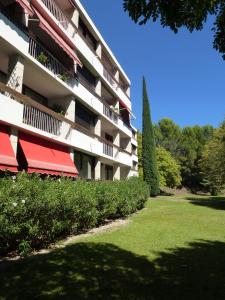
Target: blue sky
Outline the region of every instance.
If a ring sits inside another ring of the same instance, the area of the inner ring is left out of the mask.
[[[217,126],[222,121],[225,116],[225,61],[223,61],[221,55],[212,48],[213,36],[211,30],[213,19],[208,20],[203,31],[191,33],[183,29],[177,35],[168,29],[161,28],[159,24],[148,23],[144,26],[135,25],[123,10],[122,4],[122,0],[81,0],[88,13],[94,22],[129,77],[132,84],[131,93],[133,110],[137,118],[132,124],[138,128],[141,128],[142,102],[142,75],[146,78],[151,106],[153,123],[164,117],[168,117],[172,119],[181,126],[200,124],[199,125],[211,124]]]

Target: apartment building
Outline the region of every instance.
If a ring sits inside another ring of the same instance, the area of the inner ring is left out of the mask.
[[[88,15],[79,0],[0,0],[0,170],[36,172],[43,174],[59,175],[100,180],[110,180],[126,178],[130,176],[137,176],[137,131],[131,124],[133,116],[130,95],[130,81],[108,46]]]

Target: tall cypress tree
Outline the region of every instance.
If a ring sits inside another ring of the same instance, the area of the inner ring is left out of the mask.
[[[143,124],[142,131],[142,154],[143,174],[144,180],[149,184],[151,197],[152,196],[156,196],[158,195],[160,191],[159,186],[159,179],[156,160],[156,156],[155,141],[153,127],[151,119],[149,100],[148,99],[146,83],[145,78],[143,78],[143,109],[142,120]]]

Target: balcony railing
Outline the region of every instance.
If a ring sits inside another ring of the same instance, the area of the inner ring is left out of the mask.
[[[62,121],[61,121],[46,113],[34,107],[26,105],[24,105],[23,116],[23,123],[31,126],[35,128],[60,137],[62,125]]]
[[[1,82],[0,83],[0,92],[10,99],[10,98],[22,105],[21,112],[21,117],[20,122],[31,126],[42,131],[52,134],[52,139],[55,136],[68,140],[70,140],[73,129],[75,129],[87,135],[100,142],[102,146],[102,152],[106,155],[113,158],[114,156],[117,157],[117,153],[121,154],[123,153],[129,155],[131,158],[131,153],[119,147],[99,136],[82,126],[77,123],[72,121],[57,113],[51,109],[35,101],[29,97],[18,92]]]
[[[115,112],[114,113],[110,107],[108,107],[104,102],[103,105],[103,112],[105,116],[106,116],[116,124],[118,124],[118,121],[119,117]]]
[[[70,85],[72,82],[74,78],[71,74],[71,73],[68,69],[64,67],[64,65],[60,62],[46,49],[39,43],[32,38],[30,36],[29,45],[29,54],[42,64],[45,67],[55,75],[65,82]]]
[[[41,0],[51,13],[59,22],[63,27],[66,31],[69,25],[69,22],[67,18],[62,11],[57,5],[54,1],[50,0]]]
[[[88,81],[84,76],[84,75],[78,72],[78,81],[92,93],[94,92],[95,94],[95,85]]]
[[[113,157],[113,146],[105,142],[103,142],[103,153],[109,156]]]
[[[110,74],[104,66],[103,73],[103,75],[105,78],[116,91],[118,89],[118,85],[111,75]]]

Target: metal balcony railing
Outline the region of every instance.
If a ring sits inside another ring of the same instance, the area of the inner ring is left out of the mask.
[[[103,153],[109,156],[113,157],[113,146],[105,142],[103,142]]]
[[[62,121],[61,121],[46,113],[34,107],[30,106],[24,104],[23,117],[23,123],[31,126],[35,128],[60,137],[62,125]]]
[[[103,112],[105,116],[106,116],[116,124],[118,124],[118,121],[119,117],[109,106],[104,103],[103,104]]]
[[[42,64],[46,68],[65,82],[70,85],[75,76],[72,76],[70,71],[60,62],[46,49],[39,43],[32,38],[30,36],[29,45],[29,54]]]
[[[111,75],[110,74],[104,66],[103,73],[103,75],[105,78],[116,91],[118,89],[118,85]]]
[[[94,92],[95,94],[95,85],[87,80],[83,74],[81,74],[78,70],[77,75],[78,81],[86,88],[92,93]]]
[[[55,2],[51,0],[41,0],[51,13],[63,27],[66,31],[67,30],[69,25],[69,21],[65,15]]]

